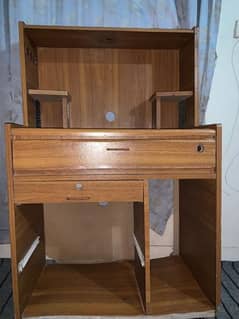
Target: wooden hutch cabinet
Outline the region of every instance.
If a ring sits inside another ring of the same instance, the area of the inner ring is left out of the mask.
[[[220,226],[221,170],[221,129],[220,125],[198,126],[197,48],[197,30],[89,28],[27,25],[20,23],[20,55],[22,78],[24,126],[6,123],[7,161],[13,286],[15,318],[58,315],[114,316],[156,315],[160,317],[169,314],[190,314],[194,318],[213,315],[220,300]],[[133,212],[134,225],[132,233],[135,250],[134,260],[122,260],[110,263],[88,264],[63,264],[46,262],[45,254],[43,204],[50,203],[133,202]],[[178,182],[179,216],[179,255],[150,260],[149,185],[149,179],[173,179]]]

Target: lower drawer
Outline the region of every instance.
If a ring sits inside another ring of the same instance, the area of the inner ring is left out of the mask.
[[[18,182],[18,181],[14,183],[14,195],[16,203],[48,203],[71,202],[88,202],[111,201],[143,201],[143,181],[68,181],[62,181],[42,182],[36,181]]]

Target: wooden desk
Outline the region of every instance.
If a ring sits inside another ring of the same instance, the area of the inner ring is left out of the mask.
[[[6,130],[10,217],[12,252],[12,267],[16,318],[20,318],[22,312],[24,316],[63,315],[136,315],[144,313],[156,315],[173,313],[214,311],[219,301],[220,265],[220,149],[221,130],[219,126],[180,130],[176,129],[160,130],[135,130],[43,129],[16,127],[7,123]],[[135,260],[96,265],[47,265],[45,258],[44,228],[42,203],[93,202],[100,201],[134,201],[134,228]],[[150,228],[149,211],[148,180],[153,177],[158,178],[172,178],[179,179],[180,224],[180,256],[150,261],[149,246],[149,232]],[[38,241],[24,266],[24,259],[37,237]]]

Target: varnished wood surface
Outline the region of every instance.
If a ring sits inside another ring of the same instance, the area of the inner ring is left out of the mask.
[[[130,173],[130,170],[152,169],[189,168],[206,168],[210,169],[215,167],[215,140],[190,140],[186,141],[182,140],[171,140],[167,141],[159,140],[103,141],[51,140],[15,140],[13,143],[13,163],[15,175],[29,175],[46,174],[69,173],[74,174],[78,171],[102,170],[102,172],[110,169],[119,171],[124,169]],[[204,152],[198,152],[197,147],[202,144],[204,148]]]
[[[137,291],[132,263],[126,262],[114,262],[116,263],[83,265],[50,265],[46,266],[40,277],[27,306],[24,312],[24,316],[74,315],[138,315],[143,313]]]
[[[220,301],[221,262],[221,126],[208,126],[213,127],[217,130],[216,149],[217,162],[216,171],[216,180],[180,180],[180,251],[186,263],[191,269],[193,274],[208,297],[214,304],[218,305]]]
[[[16,234],[16,244],[17,264],[24,257],[30,247],[37,236],[41,236],[41,240],[44,244],[44,230],[43,209],[43,205],[39,204],[40,205],[35,205],[29,204],[31,205],[15,205],[15,212]],[[45,252],[43,249],[41,253],[42,255],[42,259],[45,260]]]
[[[71,106],[69,105],[70,97],[68,91],[58,90],[49,90],[29,89],[28,94],[32,99],[40,101],[41,113],[40,117],[41,123],[41,127],[57,127],[70,128],[70,110],[67,109]],[[46,113],[48,117],[46,122]],[[48,109],[48,108],[50,108],[50,113]],[[52,109],[54,113],[51,112]]]
[[[36,46],[47,47],[86,47],[99,48],[104,47],[127,48],[137,48],[141,49],[148,48],[163,48],[169,49],[183,47],[188,41],[193,40],[194,30],[182,29],[165,29],[121,28],[81,27],[47,26],[24,25],[24,30],[31,40]]]
[[[8,181],[8,187],[9,215],[10,229],[11,251],[12,278],[14,305],[14,313],[15,319],[20,319],[21,314],[25,307],[29,296],[41,271],[45,261],[45,248],[43,224],[43,214],[42,205],[16,206],[14,202],[13,187],[12,149],[11,144],[10,131],[12,126],[17,127],[17,125],[5,124],[6,142],[6,158]],[[18,273],[18,263],[30,247],[34,238],[39,235],[41,236],[41,242],[32,258],[30,262],[21,274]]]
[[[16,182],[14,185],[14,195],[16,203],[49,203],[72,202],[96,202],[111,201],[109,202],[118,201],[130,202],[137,201],[143,201],[143,183],[139,181],[85,181],[79,180],[75,182],[71,181],[45,182]]]
[[[220,302],[220,291],[221,269],[220,263],[221,257],[221,169],[221,126],[208,126],[215,128],[217,132],[216,147],[217,164],[216,169],[216,179],[212,180],[180,180],[180,251],[185,261],[190,268],[193,274],[209,299],[216,305]]]
[[[72,127],[91,128],[150,128],[152,124],[151,121],[151,112],[149,99],[153,92],[157,90],[179,90],[179,57],[178,50],[147,50],[125,49],[109,49],[89,48],[82,49],[72,48],[63,48],[59,49],[49,48],[39,48],[38,52],[39,64],[39,88],[44,89],[67,90],[71,96],[71,119]],[[51,120],[51,112],[54,113],[54,108],[47,104],[47,108],[43,109],[42,116],[44,120],[44,126],[49,127],[48,119]],[[106,121],[105,115],[107,111],[115,112],[115,120],[111,122]]]
[[[150,101],[154,100],[155,99],[159,98],[163,101],[171,101],[180,102],[192,96],[193,94],[193,92],[191,91],[157,91],[151,96]]]
[[[24,317],[35,316],[66,315],[136,315],[143,314],[135,283],[132,263],[124,262],[117,262],[117,263],[86,265],[50,265],[46,266],[40,277],[27,306],[24,312]],[[199,313],[216,309],[210,302],[204,294],[189,270],[180,257],[174,256],[151,261],[151,294],[152,298],[151,303],[151,315],[160,315],[186,313],[194,312]]]
[[[199,125],[199,105],[198,82],[198,29],[194,28],[195,33],[194,34],[194,40],[187,43],[180,51],[180,85],[179,83],[180,90],[192,90],[194,94],[192,98],[184,101],[184,110],[182,127],[190,127]]]
[[[141,251],[144,264],[142,266],[142,261],[136,248],[135,251],[135,259],[134,263],[135,267],[135,274],[138,287],[143,305],[144,309],[148,314],[150,311],[150,299],[151,301],[150,292],[150,236],[149,232],[150,228],[149,205],[149,198],[148,181],[144,181],[144,186],[143,190],[144,194],[144,198],[143,203],[139,202],[134,202],[134,235],[136,239]]]
[[[27,139],[31,140],[52,139],[88,139],[100,139],[98,140],[107,139],[152,139],[161,139],[159,140],[176,139],[192,140],[201,139],[215,139],[216,134],[215,129],[204,128],[184,129],[163,129],[159,130],[151,129],[71,129],[63,130],[65,129],[35,128],[29,128],[21,127],[15,128],[13,125],[11,132],[11,136],[15,139]]]
[[[112,179],[111,175],[120,179],[133,179],[128,175],[134,175],[134,179],[151,178],[196,178],[215,178],[215,129],[192,129],[182,130],[178,129],[150,130],[122,130],[111,129],[106,130],[74,129],[44,129],[16,128],[12,127],[11,134],[14,145],[15,174],[20,174],[36,176],[32,179],[39,179],[41,175],[51,175],[65,180],[68,175],[70,180],[79,179],[92,179],[92,173],[98,180],[101,173],[102,179]],[[206,147],[203,153],[197,152],[197,145],[202,143]],[[83,162],[80,162],[80,154],[84,148]],[[94,158],[98,158],[98,162],[94,162]],[[53,154],[50,161],[49,154]],[[61,161],[65,162],[63,167]]]
[[[222,207],[222,126],[220,125],[213,125],[216,130],[216,134],[217,138],[216,143],[216,176],[217,174],[216,183],[216,200],[217,198],[216,207],[216,292],[215,301],[216,305],[219,305],[221,300],[221,244],[221,225],[222,221],[221,217]]]
[[[61,90],[47,90],[33,89],[29,89],[28,92],[29,95],[36,99],[44,100],[45,99],[60,99],[60,100],[64,97],[65,97],[69,98],[69,94],[67,91]]]
[[[43,172],[39,175],[26,175],[22,176],[20,175],[14,176],[14,180],[21,182],[31,181],[35,182],[40,181],[66,181],[89,180],[126,180],[159,179],[170,179],[168,178],[178,179],[182,178],[183,179],[204,179],[208,178],[215,179],[216,175],[215,168],[207,169],[189,169],[185,168],[182,170],[181,168],[173,169],[165,169],[149,170],[151,169],[136,171],[138,170],[132,170],[130,173],[125,170],[121,170],[120,173],[116,170],[108,170],[102,173],[105,174],[98,174],[101,172],[98,170],[92,170],[86,174],[85,174],[80,171],[76,171],[74,175],[66,175],[58,173],[58,175],[48,175],[42,174]]]
[[[202,312],[215,309],[203,292],[194,278],[189,268],[184,263],[181,257],[177,256],[173,256],[160,259],[151,260],[151,305],[152,315],[158,315],[182,313],[198,312]]]
[[[16,238],[16,228],[15,211],[13,187],[13,171],[12,156],[11,133],[11,127],[16,126],[9,124],[5,124],[5,134],[6,156],[6,167],[8,186],[8,198],[9,220],[10,232],[11,250],[11,254],[12,284],[13,290],[14,312],[14,319],[20,319],[21,312],[20,307],[20,302],[19,289],[18,280],[17,261]]]
[[[193,91],[157,91],[151,96],[150,101],[152,104],[152,110],[153,128],[181,128],[180,118],[181,110],[179,103],[188,99],[192,98],[193,94]],[[193,122],[192,125],[193,127]]]
[[[16,268],[18,264],[25,255],[31,246],[36,237],[40,235],[40,243],[27,264],[22,273],[18,273],[18,282],[20,301],[20,309],[22,313],[26,305],[38,278],[45,264],[45,243],[44,232],[43,209],[43,205],[41,204],[36,205],[30,204],[32,205],[23,205],[15,206],[15,216],[16,238],[16,248],[17,262],[15,265]]]
[[[37,50],[35,46],[33,46],[31,42],[27,36],[24,31],[24,23],[20,22],[19,25],[19,48],[20,58],[21,74],[22,96],[22,102],[23,116],[24,124],[35,128],[35,109],[33,101],[28,94],[28,88],[38,88],[38,73],[37,54]]]
[[[210,299],[215,303],[216,287],[216,266],[217,262],[216,255],[217,244],[216,239],[216,214],[216,180],[182,180],[179,182],[180,188],[179,193],[180,198],[179,202],[180,212],[180,252],[185,261],[200,285]]]

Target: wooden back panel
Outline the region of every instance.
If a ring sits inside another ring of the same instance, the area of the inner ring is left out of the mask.
[[[38,48],[39,87],[42,89],[63,89],[68,91],[71,97],[71,126],[81,128],[148,128],[152,127],[152,122],[151,107],[149,99],[153,92],[161,88],[170,90],[178,88],[179,68],[179,60],[178,50],[157,50],[113,49],[47,48]],[[48,105],[42,107],[42,122],[43,126],[48,126],[48,119],[51,120],[51,112],[55,112],[56,107]],[[108,122],[105,118],[105,113],[110,111],[115,112],[116,118],[114,122]]]

